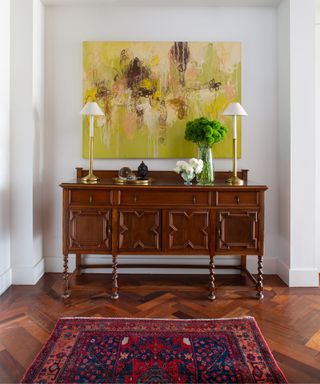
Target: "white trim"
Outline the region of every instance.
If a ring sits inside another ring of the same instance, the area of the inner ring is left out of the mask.
[[[42,258],[33,266],[13,266],[12,269],[12,284],[25,285],[32,285],[36,284],[41,277],[42,277],[45,272],[45,262],[44,258]]]
[[[60,257],[46,257],[44,258],[45,262],[45,272],[55,273],[59,273],[63,272],[63,258],[62,256]],[[73,255],[69,255],[69,259],[68,266],[69,271],[73,271],[75,268],[75,256]]]
[[[317,183],[316,164],[317,160],[316,145],[317,134],[316,125],[316,63],[315,48],[316,44],[315,21],[315,0],[306,1],[292,0],[290,4],[290,127],[290,262],[289,287],[314,287],[319,285],[317,273],[316,254],[316,244],[317,234],[316,230],[317,196]],[[301,126],[306,127],[306,134],[301,135]]]
[[[290,269],[289,274],[289,286],[292,287],[319,287],[319,274],[318,270],[316,268],[312,269]]]
[[[270,7],[275,8],[279,6],[281,0],[41,0],[44,6],[94,6],[111,6],[115,7],[120,6],[164,6],[187,7]]]
[[[280,278],[290,287],[319,287],[319,272],[316,268],[312,269],[295,269],[291,268],[281,260],[278,260],[277,265],[277,272]]]
[[[165,255],[161,256],[155,255],[150,256],[140,255],[120,255],[118,259],[119,273],[137,274],[137,269],[133,267],[125,269],[121,267],[121,263],[132,264],[146,263],[155,264],[175,264],[181,265],[181,268],[170,269],[166,268],[139,268],[139,273],[144,274],[208,274],[207,268],[209,263],[209,256],[203,256],[199,255],[193,256],[188,255],[180,256],[171,256]],[[63,261],[62,257],[45,257],[45,268],[46,272],[63,272]],[[215,256],[216,265],[239,265],[239,257],[229,256]],[[111,255],[91,255],[87,257],[86,263],[93,264],[111,263]],[[263,262],[265,274],[272,274],[276,273],[276,258],[264,258]],[[257,256],[247,256],[248,270],[254,274],[257,270]],[[231,269],[216,269],[216,274],[238,274],[239,271]],[[85,271],[88,273],[111,273],[111,269],[92,269]],[[73,271],[75,267],[75,259],[74,255],[69,255],[69,271]],[[192,264],[203,265],[204,269],[184,269],[183,266]]]
[[[289,285],[289,270],[290,270],[289,266],[282,261],[283,260],[278,259],[277,262],[277,273],[280,278],[288,285]]]
[[[34,278],[35,282],[33,283],[35,284],[39,281],[44,274],[45,272],[45,261],[43,257],[33,266],[34,270]]]
[[[277,272],[277,259],[274,257],[263,257],[263,273],[266,274],[276,274]],[[247,259],[247,269],[248,269],[250,273],[257,273],[257,257],[253,256],[248,256]]]
[[[0,275],[0,295],[1,295],[11,286],[12,282],[12,270],[10,267]]]

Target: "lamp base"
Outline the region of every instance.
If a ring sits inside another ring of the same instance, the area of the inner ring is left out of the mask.
[[[232,176],[228,179],[226,180],[226,184],[227,183],[231,185],[243,185],[244,183],[244,181],[238,177],[233,175],[234,176]]]
[[[82,178],[81,177],[81,181],[82,183],[91,184],[95,184],[99,182],[100,178],[99,178],[92,173],[91,174],[89,173],[88,175]]]

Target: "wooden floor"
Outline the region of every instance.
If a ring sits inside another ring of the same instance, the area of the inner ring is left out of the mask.
[[[118,301],[102,298],[91,299],[93,295],[104,293],[111,285],[110,275],[84,275],[78,278],[71,297],[65,304],[60,301],[61,286],[61,274],[46,274],[36,286],[12,286],[0,299],[0,383],[14,383],[19,381],[23,374],[47,339],[59,317],[66,316],[140,317],[163,318],[208,318],[235,317],[250,315],[255,317],[277,361],[290,382],[301,383],[320,383],[320,288],[288,288],[275,276],[265,276],[265,300],[256,301],[252,284],[248,278],[239,275],[217,276],[217,299],[213,302],[207,301],[207,277],[203,275],[182,276],[136,275],[119,275],[120,297]]]

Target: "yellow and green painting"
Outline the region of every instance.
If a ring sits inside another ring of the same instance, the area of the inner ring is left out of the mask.
[[[217,158],[232,157],[232,118],[221,115],[229,103],[241,100],[241,44],[236,42],[83,42],[83,102],[96,101],[106,115],[95,119],[95,146],[94,157],[101,158],[184,158],[197,156],[196,144],[183,140],[186,122],[202,116],[222,121],[229,129],[226,138],[221,142],[213,146],[213,155]],[[88,118],[83,119],[83,155],[88,158]],[[238,153],[241,154],[241,124],[238,124]]]

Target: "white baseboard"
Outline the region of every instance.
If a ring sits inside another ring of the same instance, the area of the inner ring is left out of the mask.
[[[288,265],[281,260],[278,259],[277,262],[277,273],[280,278],[289,286],[289,273],[290,269]]]
[[[263,273],[266,274],[276,274],[277,272],[277,267],[276,269],[277,263],[277,259],[273,257],[263,257]],[[248,256],[247,259],[247,269],[248,269],[250,273],[252,273],[256,274],[258,265],[257,262],[257,257],[253,256]]]
[[[277,264],[278,274],[281,279],[290,287],[319,287],[319,272],[316,268],[312,269],[296,269],[290,268],[287,264],[280,260],[278,260]]]
[[[33,266],[13,266],[12,269],[12,284],[23,285],[32,285],[36,284],[41,277],[42,277],[45,272],[45,262],[44,258],[42,258]]]
[[[200,256],[202,255],[192,256],[188,255],[184,256],[162,256],[154,255],[150,256],[140,255],[120,255],[118,259],[119,261],[119,273],[123,273],[160,274],[207,274],[208,272],[206,267],[208,267],[209,260],[208,256]],[[45,257],[46,272],[63,272],[63,257]],[[181,265],[181,268],[175,268],[171,269],[165,268],[139,268],[139,272],[134,268],[121,268],[121,264],[140,264],[170,264]],[[96,264],[111,263],[111,255],[105,255],[101,256],[97,255],[91,255],[89,256],[84,256],[87,264]],[[239,265],[239,257],[229,256],[216,256],[215,259],[216,265]],[[276,273],[276,258],[264,258],[264,274],[272,274]],[[248,263],[248,269],[254,273],[257,271],[257,257],[247,257]],[[237,274],[239,271],[231,269],[216,269],[216,274]],[[111,269],[91,269],[86,272],[93,273],[110,273]],[[69,258],[69,271],[73,271],[75,267],[75,258],[72,254]],[[204,269],[189,269],[183,268],[183,266],[192,265],[192,264],[203,265]]]
[[[0,276],[0,295],[1,295],[11,286],[12,282],[12,270],[13,269],[9,268],[7,270],[3,272]]]
[[[63,272],[63,256],[59,257],[45,257],[45,272],[59,273]],[[73,255],[69,255],[68,266],[69,271],[73,271],[75,268],[75,256]]]
[[[289,286],[292,287],[319,287],[319,274],[318,270],[316,268],[312,269],[290,269],[289,274]]]

